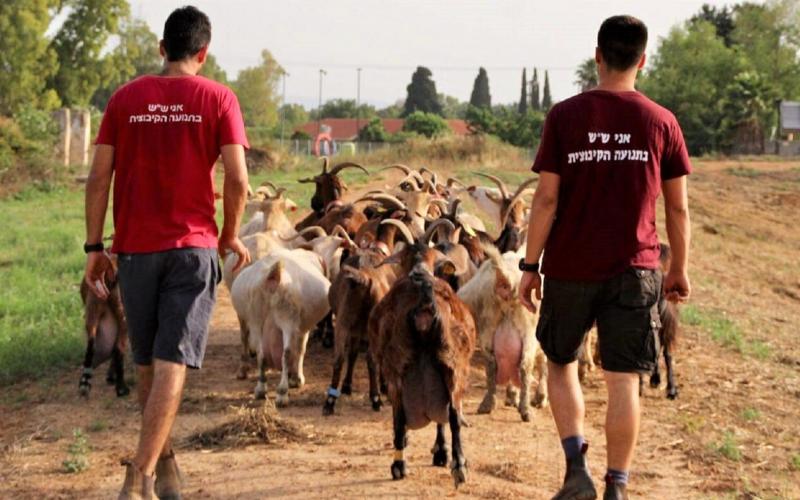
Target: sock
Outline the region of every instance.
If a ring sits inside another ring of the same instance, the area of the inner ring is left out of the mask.
[[[578,457],[582,454],[585,441],[583,435],[576,435],[578,436],[573,436],[563,439],[561,442],[565,455],[567,459],[573,459]]]
[[[611,482],[615,483],[628,484],[629,472],[627,471],[622,471],[609,468],[606,474],[606,482]]]

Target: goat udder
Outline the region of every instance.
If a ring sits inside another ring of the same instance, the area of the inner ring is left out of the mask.
[[[408,429],[420,429],[432,421],[442,424],[447,423],[450,398],[449,392],[445,384],[441,373],[434,362],[430,353],[423,353],[414,364],[409,367],[403,377],[402,384],[403,389],[402,398],[402,404],[405,412]]]
[[[510,327],[509,323],[504,323],[496,330],[493,341],[493,347],[495,359],[497,364],[496,381],[499,384],[505,384],[510,382],[517,386],[521,385],[519,370],[522,356],[522,341],[518,333]]]
[[[110,312],[106,311],[103,314],[99,322],[96,334],[94,346],[94,355],[92,360],[92,364],[95,368],[109,359],[117,341],[119,330],[116,318]]]

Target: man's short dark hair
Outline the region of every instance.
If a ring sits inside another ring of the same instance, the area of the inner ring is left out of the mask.
[[[624,71],[636,66],[645,50],[648,36],[647,28],[641,20],[631,16],[614,16],[605,20],[599,29],[597,43],[606,64],[611,70]]]
[[[164,26],[163,41],[164,49],[170,62],[179,61],[195,55],[204,47],[209,44],[211,37],[211,26],[208,16],[193,6],[184,6],[173,11],[167,19]]]

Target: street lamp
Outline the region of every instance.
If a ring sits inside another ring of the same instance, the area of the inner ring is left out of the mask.
[[[361,74],[362,68],[358,67],[357,70],[357,95],[356,118],[356,139],[358,139],[360,132],[360,100]]]
[[[285,99],[286,93],[286,77],[291,75],[282,68],[281,67],[282,81],[282,95],[281,118],[281,130],[280,134],[281,140],[281,147],[285,146],[284,145],[284,127],[286,110],[285,107],[286,103]]]
[[[318,111],[318,125],[317,136],[319,136],[321,132],[322,108],[322,88],[323,76],[328,73],[323,69],[319,69],[319,88]]]

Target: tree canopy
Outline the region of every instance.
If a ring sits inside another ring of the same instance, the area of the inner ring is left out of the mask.
[[[402,116],[406,117],[417,111],[442,115],[442,106],[438,99],[435,83],[432,79],[432,72],[426,67],[419,66],[413,74],[411,82],[407,87],[407,95]]]
[[[528,107],[528,102],[527,91],[528,85],[526,73],[526,69],[523,67],[522,75],[521,92],[520,99],[518,103],[518,112],[523,115],[527,113]]]
[[[531,102],[530,109],[537,111],[541,110],[540,94],[540,90],[538,78],[538,72],[535,67],[533,70],[533,76],[531,82],[530,98]]]
[[[246,125],[260,127],[274,127],[278,120],[278,105],[280,98],[278,91],[278,85],[282,72],[281,68],[268,50],[264,49],[261,53],[262,59],[261,64],[241,70],[238,75],[233,87],[238,97]]]
[[[596,67],[596,63],[594,58],[586,58],[577,69],[575,75],[575,84],[580,88],[581,92],[584,92],[598,86],[598,79]]]
[[[491,97],[490,93],[488,75],[485,69],[481,67],[478,74],[475,78],[469,104],[479,108],[491,108]]]
[[[407,116],[403,126],[403,130],[409,132],[413,132],[429,138],[437,137],[448,133],[450,129],[446,121],[440,115],[433,113],[427,113],[420,111],[415,111]]]
[[[545,74],[544,85],[543,89],[541,107],[542,110],[547,111],[552,107],[553,103],[550,87],[549,77],[549,73],[546,69]]]

